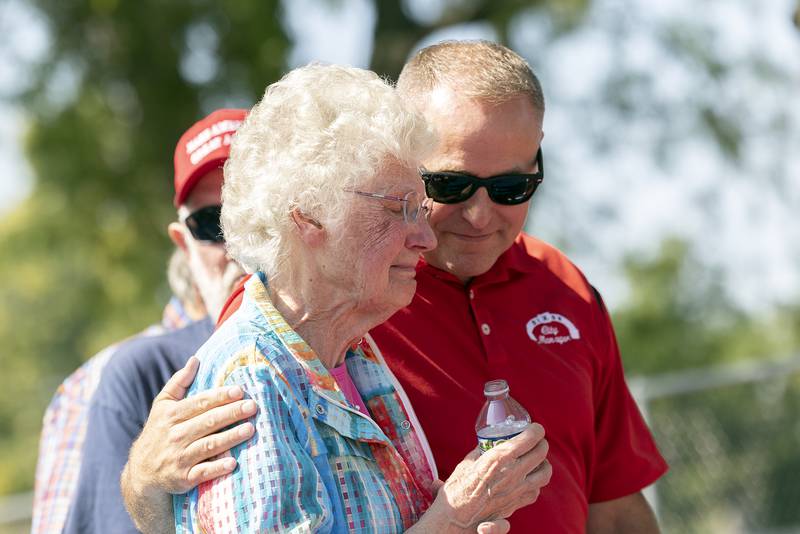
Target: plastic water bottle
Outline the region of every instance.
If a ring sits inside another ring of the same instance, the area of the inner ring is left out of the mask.
[[[487,382],[484,387],[484,394],[486,399],[475,424],[479,447],[482,453],[524,431],[531,422],[530,415],[520,404],[509,395],[509,386],[505,380],[500,379]]]

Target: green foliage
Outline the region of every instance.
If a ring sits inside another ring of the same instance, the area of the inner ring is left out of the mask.
[[[502,41],[507,42],[508,29],[516,16],[527,10],[542,9],[549,15],[557,31],[562,32],[577,27],[591,2],[587,0],[506,0],[499,2],[488,0],[441,0],[447,8],[442,10],[440,17],[432,21],[422,21],[415,18],[404,3],[396,0],[375,0],[377,19],[372,57],[370,68],[380,74],[396,79],[411,50],[425,37],[432,32],[452,25],[475,22],[487,22],[491,24]]]
[[[25,148],[37,182],[32,196],[0,223],[0,273],[5,281],[0,291],[1,388],[12,402],[0,402],[0,494],[31,489],[41,415],[59,381],[94,352],[159,320],[160,310],[168,295],[165,279],[166,258],[171,248],[164,228],[174,218],[171,156],[177,139],[186,127],[213,108],[225,105],[250,106],[282,72],[288,43],[278,19],[278,0],[173,2],[98,0],[79,2],[41,0],[32,2],[48,20],[52,43],[48,56],[38,69],[30,89],[20,97],[30,119]],[[192,67],[195,55],[211,58]]]
[[[779,308],[770,312],[751,316],[733,306],[724,290],[723,281],[717,272],[709,269],[693,258],[687,242],[676,239],[667,239],[662,244],[658,254],[654,259],[630,257],[623,264],[630,287],[630,296],[614,313],[614,322],[626,369],[629,373],[647,375],[692,368],[699,368],[736,360],[761,356],[787,355],[800,349],[799,310],[792,307]]]

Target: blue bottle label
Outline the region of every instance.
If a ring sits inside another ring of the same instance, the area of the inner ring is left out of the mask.
[[[478,436],[478,446],[482,453],[483,453],[508,440],[514,437],[522,432],[521,430],[511,434],[495,437],[484,437]]]

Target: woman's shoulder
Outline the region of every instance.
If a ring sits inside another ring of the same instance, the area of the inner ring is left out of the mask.
[[[228,320],[220,327],[198,351],[197,356],[200,361],[200,366],[194,385],[199,391],[238,382],[231,377],[253,377],[262,382],[266,380],[286,382],[289,378],[298,376],[299,364],[290,355],[288,351],[275,333],[258,325],[247,322]]]

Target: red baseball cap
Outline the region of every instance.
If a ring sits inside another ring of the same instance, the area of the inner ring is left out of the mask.
[[[212,113],[192,126],[182,135],[177,144],[174,155],[174,178],[175,192],[174,203],[176,207],[180,206],[185,200],[200,178],[216,167],[220,167],[229,156],[232,136],[244,120],[247,110],[241,109],[220,109]]]

